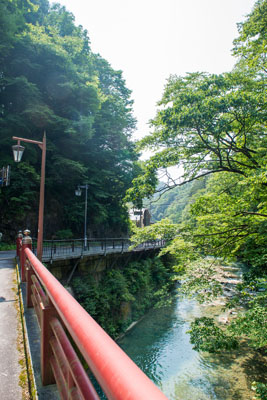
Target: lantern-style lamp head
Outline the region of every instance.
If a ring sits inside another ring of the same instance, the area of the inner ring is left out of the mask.
[[[16,162],[20,162],[25,148],[22,146],[18,144],[17,145],[13,145],[12,148],[14,157],[14,161]]]
[[[77,196],[81,196],[81,192],[82,194],[80,187],[78,187],[75,191],[75,195]]]

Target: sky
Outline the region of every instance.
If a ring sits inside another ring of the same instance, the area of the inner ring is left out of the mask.
[[[126,85],[132,92],[132,98],[134,102],[134,114],[138,122],[134,138],[139,139],[150,132],[148,121],[156,116],[157,102],[161,99],[166,81],[171,74],[184,75],[188,72],[203,71],[211,73],[219,73],[231,70],[236,60],[231,56],[232,42],[238,36],[237,23],[244,21],[245,17],[251,10],[256,0],[59,0],[58,2],[74,14],[77,23],[87,30],[90,38],[92,51],[98,53],[110,63],[113,69],[123,71],[123,77],[126,81]]]

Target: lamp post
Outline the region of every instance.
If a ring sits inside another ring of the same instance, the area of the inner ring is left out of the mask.
[[[44,132],[43,138],[43,142],[13,136],[12,139],[17,141],[17,145],[12,146],[14,157],[14,162],[20,162],[21,160],[24,149],[24,147],[20,145],[20,142],[25,142],[29,143],[36,144],[40,147],[42,151],[41,172],[40,189],[39,208],[38,227],[37,250],[37,256],[40,261],[42,260],[43,244],[43,227],[44,205],[44,200],[45,178],[45,171],[46,149],[46,133]]]
[[[87,197],[88,188],[88,184],[84,185],[79,185],[77,189],[75,191],[75,195],[77,196],[81,196],[81,189],[85,189],[85,204],[84,221],[84,249],[88,248],[87,247],[87,203],[88,195]]]

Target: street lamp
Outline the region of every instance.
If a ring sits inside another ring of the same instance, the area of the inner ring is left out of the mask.
[[[85,185],[79,185],[77,189],[75,191],[75,195],[77,196],[81,196],[82,192],[81,189],[85,189],[85,204],[84,221],[84,249],[87,249],[87,200],[88,196],[87,195],[88,189],[88,185],[87,184]]]
[[[21,160],[24,149],[24,147],[20,145],[20,141],[24,142],[36,144],[41,148],[42,152],[41,170],[40,191],[39,208],[38,227],[37,250],[37,256],[40,261],[42,260],[43,244],[43,226],[44,204],[44,197],[45,175],[45,171],[46,149],[46,134],[44,131],[43,142],[17,137],[12,137],[13,140],[18,140],[17,145],[12,146],[14,158],[15,162],[20,162]]]
[[[19,141],[18,140],[18,144],[13,146],[12,147],[14,159],[15,162],[20,162],[25,148],[19,144],[21,142]]]

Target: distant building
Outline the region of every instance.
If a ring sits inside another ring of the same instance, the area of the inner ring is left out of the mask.
[[[151,215],[148,209],[146,208],[138,210],[134,209],[131,209],[129,213],[130,219],[131,221],[135,222],[136,226],[142,228],[151,224]]]

